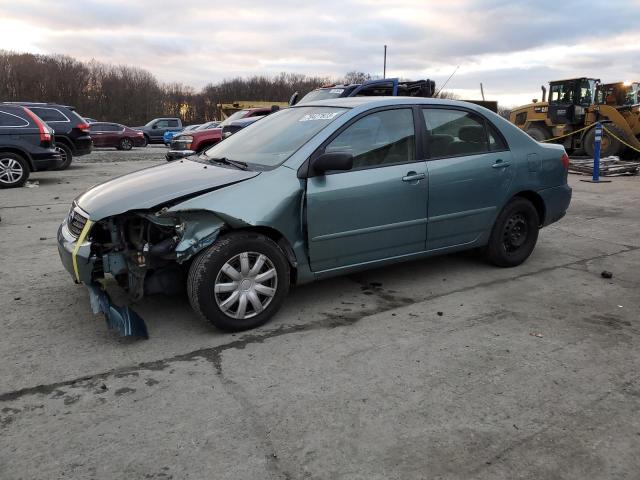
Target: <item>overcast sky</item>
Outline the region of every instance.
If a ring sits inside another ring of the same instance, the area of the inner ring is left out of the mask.
[[[433,78],[440,86],[459,64],[460,68],[446,87],[468,98],[480,98],[479,83],[483,82],[487,99],[495,99],[506,105],[520,104],[540,95],[540,86],[550,80],[578,76],[595,76],[605,81],[640,80],[640,0],[415,0],[328,0],[317,2],[284,0],[219,2],[211,0],[0,0],[0,48],[23,52],[68,54],[79,59],[136,65],[152,72],[162,81],[178,81],[198,88],[210,82],[239,75],[274,74],[283,71],[325,76],[339,76],[354,70],[382,75],[383,45],[388,44],[387,75],[414,79]]]

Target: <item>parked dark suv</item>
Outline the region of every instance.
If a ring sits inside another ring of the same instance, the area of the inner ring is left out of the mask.
[[[31,111],[25,107],[14,105],[0,104],[0,188],[8,188],[22,186],[28,178],[31,171],[54,169],[61,163],[61,155],[54,149],[55,144],[53,130]]]
[[[51,127],[53,128],[56,140],[56,147],[61,155],[62,161],[57,168],[60,170],[65,169],[71,164],[73,156],[81,156],[91,153],[92,149],[92,141],[89,131],[89,125],[85,119],[75,112],[74,107],[47,103],[23,102],[12,102],[12,104],[17,104],[27,107]]]

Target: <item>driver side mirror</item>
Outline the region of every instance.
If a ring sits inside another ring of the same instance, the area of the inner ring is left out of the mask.
[[[325,153],[317,157],[311,161],[310,170],[311,176],[318,175],[322,175],[328,171],[345,171],[353,169],[353,154],[342,152],[335,152],[333,153]]]
[[[158,127],[157,123],[156,125],[155,123],[152,127],[152,129],[157,129]]]

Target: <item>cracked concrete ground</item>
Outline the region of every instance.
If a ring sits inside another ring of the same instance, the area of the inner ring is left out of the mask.
[[[73,198],[89,186],[116,175],[162,162],[163,148],[156,147],[125,152],[101,151],[79,160],[69,171],[33,174],[39,187],[0,191],[0,228],[4,247],[0,269],[0,479],[207,479],[606,479],[637,479],[640,468],[640,293],[640,178],[615,178],[611,184],[593,185],[570,178],[575,196],[566,219],[542,231],[534,254],[522,267],[498,270],[472,254],[458,254],[385,268],[294,289],[281,312],[265,327],[239,335],[223,334],[195,317],[184,298],[151,298],[138,303],[135,308],[147,321],[151,337],[147,342],[124,339],[106,329],[103,319],[91,314],[87,295],[59,265],[54,235]],[[604,269],[614,272],[613,279],[600,278]]]

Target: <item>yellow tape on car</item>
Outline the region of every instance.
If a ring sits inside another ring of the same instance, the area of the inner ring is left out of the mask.
[[[80,282],[79,272],[77,262],[77,254],[80,248],[82,243],[84,242],[93,223],[92,221],[87,219],[87,220],[77,240],[74,248],[72,254],[72,260],[75,276],[78,283]]]

